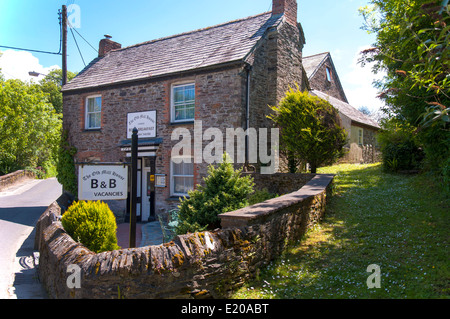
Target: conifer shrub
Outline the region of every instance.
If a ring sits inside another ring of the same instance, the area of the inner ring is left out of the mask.
[[[196,190],[189,192],[189,198],[184,198],[179,206],[178,219],[178,223],[175,229],[177,234],[193,233],[220,227],[220,220],[218,216],[220,214],[232,211],[248,206],[248,197],[253,191],[254,184],[252,176],[241,176],[242,170],[235,170],[228,156],[224,154],[222,162],[216,168],[210,164],[208,171],[208,175],[204,180],[205,186],[198,185]]]
[[[116,221],[114,215],[106,203],[98,201],[79,201],[73,203],[67,210],[62,217],[62,224],[64,228],[71,237],[82,244],[95,253],[120,249],[117,243],[116,231],[117,227]]]

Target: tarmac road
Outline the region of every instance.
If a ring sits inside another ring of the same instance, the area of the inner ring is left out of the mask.
[[[32,258],[34,249],[34,228],[38,219],[52,202],[54,202],[62,193],[62,188],[55,178],[44,180],[28,180],[20,184],[10,188],[0,193],[0,299],[36,299],[47,298],[41,286],[37,279]]]

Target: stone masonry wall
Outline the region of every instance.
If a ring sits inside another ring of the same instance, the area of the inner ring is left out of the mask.
[[[35,174],[33,172],[25,170],[20,170],[15,172],[1,176],[0,177],[0,191],[7,188],[8,187],[13,185],[18,182],[22,181],[25,179],[32,179],[36,178]]]
[[[39,268],[40,279],[51,298],[97,298],[101,299],[114,298],[123,297],[128,299],[143,298],[216,298],[229,297],[232,292],[254,276],[257,270],[281,254],[286,248],[288,244],[300,239],[309,227],[320,220],[325,213],[326,201],[330,193],[333,175],[318,175],[298,191],[286,195],[242,210],[221,215],[222,228],[214,231],[177,236],[173,242],[164,245],[112,251],[96,254],[73,240],[64,230],[59,220],[61,211],[57,203],[52,204],[40,218],[37,225],[35,246],[40,251]],[[81,289],[68,289],[67,279],[72,273],[67,271],[70,265],[78,265],[81,270]]]
[[[127,134],[127,113],[157,110],[157,137],[164,139],[156,155],[156,174],[167,174],[167,188],[156,188],[156,214],[176,207],[179,203],[178,198],[171,198],[170,171],[171,152],[174,146],[181,141],[181,135],[179,140],[172,141],[171,137],[174,130],[178,128],[187,128],[194,140],[194,121],[185,123],[171,123],[170,104],[170,91],[173,84],[190,82],[195,83],[196,99],[195,120],[202,121],[202,134],[210,127],[220,129],[223,133],[228,128],[242,127],[245,120],[244,106],[245,92],[243,84],[246,79],[244,71],[239,67],[229,67],[220,69],[201,72],[195,72],[181,76],[176,76],[130,84],[113,86],[96,91],[84,91],[64,94],[64,113],[63,128],[69,131],[70,144],[77,148],[76,161],[81,162],[87,161],[118,162],[126,160],[125,153],[121,151],[119,146],[121,141],[126,140]],[[101,130],[85,130],[85,104],[86,98],[97,94],[102,96]],[[202,184],[202,178],[207,175],[207,164],[194,164],[194,184]],[[205,140],[202,145],[202,149],[212,141]]]
[[[254,181],[256,190],[266,190],[271,193],[276,194],[280,196],[290,193],[295,190],[299,190],[311,180],[317,174],[297,174],[287,173],[265,174],[242,173],[243,176],[248,175],[252,176]]]
[[[310,79],[310,85],[312,89],[320,91],[325,93],[342,101],[348,102],[347,101],[345,94],[339,80],[338,76],[335,72],[333,65],[329,57],[322,65],[316,73],[313,78]],[[331,83],[327,78],[327,67],[331,72]]]

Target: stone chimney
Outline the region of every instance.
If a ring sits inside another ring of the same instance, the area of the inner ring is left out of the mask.
[[[272,15],[277,15],[284,14],[287,22],[293,26],[297,26],[297,12],[298,8],[297,1],[295,0],[273,0],[272,11]]]
[[[123,46],[119,43],[115,42],[110,39],[113,38],[109,35],[105,35],[105,38],[100,41],[99,46],[99,57],[103,57],[104,56],[109,52],[113,50],[119,49]]]

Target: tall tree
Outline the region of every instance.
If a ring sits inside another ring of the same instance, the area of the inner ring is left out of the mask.
[[[415,125],[424,124],[423,121],[430,108],[440,111],[444,111],[448,108],[450,99],[450,50],[448,46],[450,30],[450,25],[448,0],[385,0],[371,0],[372,6],[366,6],[360,10],[366,21],[363,28],[369,32],[376,34],[377,38],[373,48],[363,51],[361,60],[362,64],[374,62],[373,69],[375,73],[381,70],[387,71],[387,76],[376,84],[382,91],[381,97],[387,102],[388,107],[386,111]],[[445,112],[441,113],[441,117],[435,118],[448,122]]]
[[[56,113],[62,113],[63,107],[63,100],[61,91],[62,75],[62,69],[56,69],[51,71],[43,80],[39,81],[43,92],[48,94],[48,102],[52,104],[55,109]],[[75,73],[68,71],[67,76],[68,81],[72,80],[76,75]]]
[[[363,28],[376,35],[376,41],[373,48],[362,52],[361,64],[373,63],[373,72],[384,70],[388,75],[376,84],[382,92],[381,98],[385,100],[387,106],[385,110],[391,117],[404,122],[417,128],[415,132],[426,154],[425,161],[428,168],[450,174],[450,133],[448,129],[449,118],[448,109],[450,105],[450,50],[448,45],[450,38],[449,0],[371,0],[372,5],[362,8],[361,12],[366,22]]]
[[[47,102],[46,96],[42,91],[39,85],[26,83],[19,80],[0,81],[0,173],[6,174],[17,169],[42,167],[46,169],[52,168],[56,160],[58,146],[59,142],[61,123],[60,115],[56,113],[52,105]]]
[[[301,91],[297,88],[296,90],[292,89],[289,90],[278,106],[270,107],[275,113],[269,117],[280,130],[280,150],[286,154],[291,162],[297,159],[304,161],[310,164],[312,173],[316,173],[317,168],[321,165],[326,164],[331,164],[344,155],[343,148],[347,141],[347,135],[345,131],[341,126],[338,112],[329,102]]]

